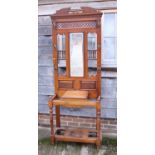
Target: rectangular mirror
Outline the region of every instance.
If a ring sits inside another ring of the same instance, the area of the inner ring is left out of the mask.
[[[75,77],[83,77],[84,75],[84,63],[83,48],[83,33],[70,33],[70,76]]]
[[[58,62],[58,75],[61,76],[66,76],[66,54],[65,39],[65,34],[57,34],[57,48]]]
[[[97,34],[93,32],[94,33],[88,33],[87,40],[88,38],[88,75],[91,76],[96,76],[97,74]]]

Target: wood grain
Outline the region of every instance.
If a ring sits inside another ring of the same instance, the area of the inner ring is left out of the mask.
[[[65,92],[61,97],[61,98],[65,98],[78,99],[87,99],[88,97],[88,91],[81,91],[75,90],[77,91],[73,90],[75,91],[71,90],[69,90]]]

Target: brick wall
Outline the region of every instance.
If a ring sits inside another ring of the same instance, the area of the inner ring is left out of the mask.
[[[70,116],[62,115],[61,118],[61,127],[67,127],[76,128],[74,127],[83,128],[90,128],[92,129],[96,127],[95,118],[85,117],[74,116]],[[117,120],[115,119],[107,119],[103,118],[102,120],[101,118],[101,124],[102,132],[104,136],[112,137],[116,137],[117,133]],[[38,122],[39,126],[48,127],[50,127],[50,122],[49,115],[47,114],[39,114],[38,117]],[[54,117],[54,126],[56,122],[55,119],[55,115]]]

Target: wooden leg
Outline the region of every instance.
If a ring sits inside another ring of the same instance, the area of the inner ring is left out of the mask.
[[[96,108],[96,123],[97,137],[97,142],[96,140],[97,149],[99,149],[101,144],[101,124],[100,117],[101,113],[100,102],[98,102]]]
[[[56,106],[56,110],[55,108],[56,112],[56,127],[60,127],[60,106]]]
[[[50,107],[50,120],[51,134],[51,144],[54,144],[54,131],[53,118],[53,107],[54,106]]]

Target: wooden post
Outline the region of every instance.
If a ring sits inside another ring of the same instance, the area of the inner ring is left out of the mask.
[[[51,134],[51,144],[54,144],[54,131],[53,118],[53,103],[52,106],[50,108],[50,120]]]
[[[101,112],[101,105],[99,100],[97,101],[96,110],[96,123],[97,137],[97,141],[96,142],[97,148],[98,150],[101,144],[101,134],[100,136],[101,132],[101,122],[100,118]]]
[[[55,105],[56,117],[56,127],[60,127],[60,106],[58,104],[56,107]]]

